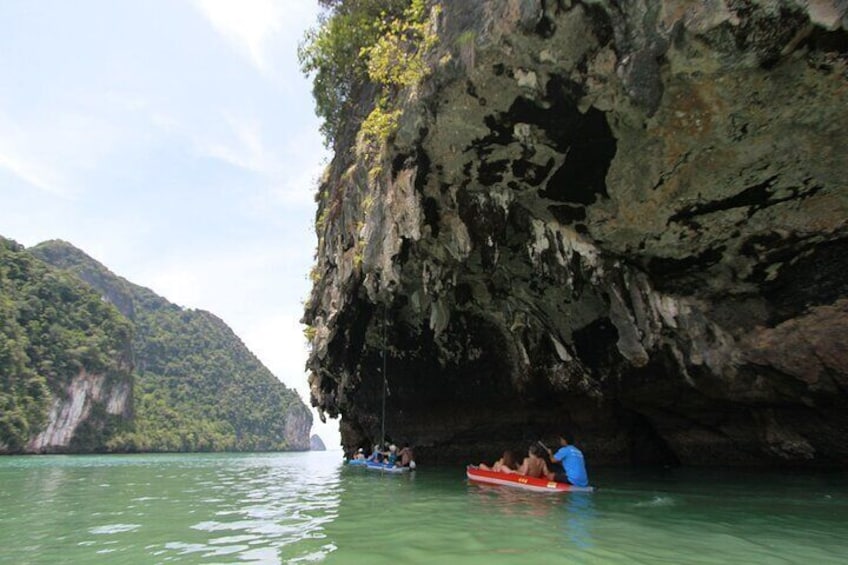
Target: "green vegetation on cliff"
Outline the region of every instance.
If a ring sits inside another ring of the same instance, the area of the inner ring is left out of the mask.
[[[115,439],[115,449],[183,451],[268,450],[303,448],[285,427],[290,417],[300,418],[305,424],[303,441],[307,442],[311,416],[296,394],[281,383],[268,371],[221,320],[205,311],[183,309],[167,302],[149,291],[136,287],[134,291],[137,310],[137,341],[136,428],[134,432]]]
[[[50,267],[13,241],[0,237],[0,446],[11,452],[23,450],[27,441],[45,426],[52,398],[65,395],[65,384],[82,371],[124,378],[128,378],[131,325],[112,305],[102,299],[100,295],[72,274]]]
[[[134,421],[132,429],[116,435],[107,444],[114,451],[230,451],[308,449],[311,414],[294,391],[290,390],[270,373],[223,321],[205,311],[184,309],[165,300],[151,291],[120,278],[73,246],[61,241],[49,241],[36,246],[31,252],[52,264],[72,271],[120,307],[124,314],[132,318],[135,329],[133,348],[135,354]]]
[[[328,144],[332,143],[353,115],[354,123],[362,118],[356,107],[369,101],[361,99],[370,84],[375,104],[361,126],[365,135],[379,141],[391,135],[397,127],[398,111],[391,106],[397,90],[416,85],[428,72],[423,55],[435,44],[436,38],[427,21],[428,12],[424,0],[322,0],[325,11],[319,20],[319,26],[308,31],[299,49],[299,56],[303,72],[313,77],[313,91],[317,113],[323,120],[322,131]]]

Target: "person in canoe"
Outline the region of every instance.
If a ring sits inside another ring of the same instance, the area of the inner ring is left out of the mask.
[[[384,456],[380,449],[380,445],[375,445],[372,452],[367,459],[367,461],[377,463],[382,463]]]
[[[478,466],[480,469],[501,472],[514,472],[518,467],[514,453],[510,450],[505,450],[501,458],[499,459],[491,466],[481,462]]]
[[[560,448],[554,453],[551,449],[547,449],[549,459],[551,463],[560,464],[562,465],[564,472],[555,474],[554,480],[558,482],[565,482],[576,486],[585,487],[589,485],[588,476],[586,471],[584,457],[582,452],[578,448],[571,444],[571,438],[569,432],[561,432],[559,436]]]
[[[514,473],[535,478],[545,478],[549,480],[554,480],[554,474],[548,468],[545,459],[545,452],[539,445],[534,443],[528,448],[528,455],[523,461],[520,467],[514,471],[503,469],[500,472]]]
[[[408,467],[415,468],[414,455],[413,451],[408,442],[406,442],[403,447],[398,454],[399,461],[399,465],[404,467]]]
[[[389,449],[386,459],[387,464],[391,466],[396,464],[398,460],[398,450],[396,444],[390,444]]]

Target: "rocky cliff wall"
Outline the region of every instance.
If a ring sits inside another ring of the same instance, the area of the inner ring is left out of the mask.
[[[403,95],[400,131],[379,152],[353,140],[342,141],[322,185],[316,282],[304,319],[314,330],[310,362],[313,403],[332,416],[341,415],[342,443],[349,448],[379,439],[384,360],[388,385],[386,432],[390,439],[415,443],[419,460],[467,461],[570,429],[594,463],[775,464],[847,464],[848,432],[848,202],[848,3],[842,0],[674,1],[645,2],[504,0],[468,2],[444,1],[432,19],[440,38],[429,79]]]
[[[95,449],[106,449],[103,441],[90,442],[90,438],[79,438],[80,433],[102,435],[105,441],[109,434],[104,432],[110,425],[118,426],[132,417],[132,379],[128,370],[122,378],[115,378],[102,374],[92,374],[82,370],[79,374],[72,378],[60,395],[56,395],[52,404],[45,429],[39,433],[27,444],[26,451],[30,453],[52,453],[88,451]]]
[[[292,404],[285,415],[284,436],[289,449],[298,451],[311,449],[311,438],[310,434],[312,425],[312,415],[308,408],[300,401],[296,404]]]

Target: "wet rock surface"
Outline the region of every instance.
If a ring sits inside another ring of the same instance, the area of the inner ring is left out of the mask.
[[[371,444],[381,436],[383,383],[387,383],[385,432],[392,441],[413,443],[419,460],[455,462],[494,458],[505,447],[525,448],[534,439],[552,440],[558,429],[572,430],[591,463],[775,464],[842,465],[848,460],[848,201],[848,6],[839,1],[681,2],[568,2],[503,0],[490,2],[444,2],[438,21],[440,44],[430,79],[405,98],[401,129],[382,152],[342,139],[320,190],[316,282],[303,319],[314,329],[309,364],[313,403],[332,417],[340,416],[345,448]]]

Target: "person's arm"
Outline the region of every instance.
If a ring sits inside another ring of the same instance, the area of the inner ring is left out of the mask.
[[[516,473],[522,475],[527,475],[529,463],[529,458],[525,458],[522,463],[520,467],[517,469]]]

